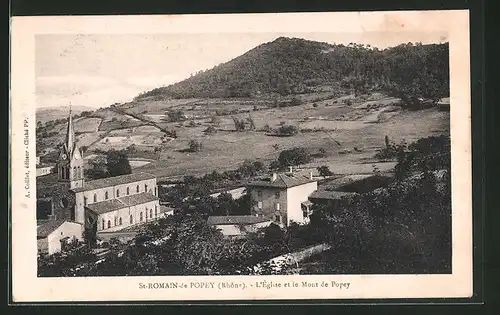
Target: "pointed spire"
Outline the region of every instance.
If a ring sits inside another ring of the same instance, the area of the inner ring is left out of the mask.
[[[70,105],[69,114],[67,131],[66,136],[65,143],[68,153],[69,156],[72,156],[73,151],[75,142],[75,135],[73,125],[71,103]]]

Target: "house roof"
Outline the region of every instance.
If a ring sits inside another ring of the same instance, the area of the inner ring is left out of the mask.
[[[144,192],[142,193],[129,196],[125,196],[120,198],[108,200],[100,202],[89,204],[85,207],[97,214],[101,214],[114,211],[125,208],[145,203],[152,201],[158,200],[159,198],[149,193]]]
[[[330,191],[323,190],[319,190],[314,192],[309,196],[309,199],[320,199],[335,200],[339,200],[345,197],[353,197],[359,195],[358,193],[350,192]]]
[[[43,238],[47,237],[64,223],[66,222],[75,223],[73,224],[78,224],[80,223],[64,220],[66,219],[58,219],[54,220],[49,220],[43,223],[37,227],[37,237],[41,237]]]
[[[151,193],[144,192],[142,193],[136,194],[128,196],[124,196],[120,198],[117,199],[121,201],[121,202],[128,205],[129,206],[133,206],[153,201],[159,200],[159,198]]]
[[[242,224],[246,225],[253,224],[268,222],[272,222],[268,219],[263,217],[259,217],[248,215],[243,215],[239,216],[210,216],[206,222],[210,225],[227,225]]]
[[[86,181],[84,187],[76,188],[73,189],[74,192],[79,192],[86,191],[103,188],[110,187],[123,184],[131,183],[144,180],[157,178],[156,176],[148,173],[144,173],[136,173],[118,176],[89,181]]]
[[[309,183],[315,182],[317,181],[307,176],[296,174],[285,173],[281,173],[276,175],[276,180],[272,181],[272,178],[261,180],[252,181],[248,183],[248,186],[255,187],[261,187],[282,188],[288,188],[297,186]]]

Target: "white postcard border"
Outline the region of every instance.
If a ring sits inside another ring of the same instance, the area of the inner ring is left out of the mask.
[[[465,10],[449,11],[420,11],[323,13],[191,15],[167,16],[102,16],[14,17],[11,21],[11,88],[12,226],[12,294],[14,302],[99,301],[198,300],[315,299],[400,298],[425,298],[470,297],[472,293],[472,187],[470,101],[469,13]],[[452,236],[453,242],[452,275],[358,275],[256,276],[185,276],[57,278],[37,278],[36,239],[35,114],[35,82],[34,71],[36,34],[120,34],[187,33],[216,32],[221,33],[270,32],[380,32],[445,31],[449,34],[450,54],[451,137],[452,147]],[[175,282],[186,284],[187,288],[169,289],[141,289],[140,284]],[[256,281],[289,284],[289,288],[251,289],[248,284]],[[219,283],[230,282],[245,285],[245,289],[219,289]],[[302,288],[302,281],[318,283],[318,287]],[[215,289],[195,287],[207,282],[214,282]],[[335,287],[335,283],[349,283],[349,288]]]

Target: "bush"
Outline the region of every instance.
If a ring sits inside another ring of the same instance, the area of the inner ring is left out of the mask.
[[[202,150],[203,146],[201,142],[195,140],[191,140],[189,143],[189,151],[192,152],[198,152]]]
[[[293,136],[297,134],[298,134],[299,130],[296,126],[288,125],[283,125],[277,130],[277,134],[281,136]]]
[[[217,132],[217,129],[215,127],[211,126],[210,126],[208,127],[204,130],[205,135],[206,134],[212,134]]]

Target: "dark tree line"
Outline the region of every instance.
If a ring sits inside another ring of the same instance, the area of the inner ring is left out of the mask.
[[[286,95],[312,92],[314,87],[320,85],[340,85],[345,89],[349,89],[356,93],[363,93],[373,89],[399,96],[406,95],[434,99],[449,96],[449,49],[447,43],[426,45],[409,43],[381,50],[367,46],[352,43],[348,45],[334,45],[300,39],[291,39],[282,37],[272,42],[260,45],[239,57],[178,83],[143,93],[137,98],[156,97],[189,98],[194,97],[250,97],[262,93],[276,93]]]
[[[87,169],[85,169],[85,174],[88,178],[93,179],[97,179],[117,176],[129,174],[132,172],[131,166],[128,159],[127,150],[123,150],[119,151],[115,150],[105,151],[104,155],[98,155],[97,157],[90,161],[90,167]]]

